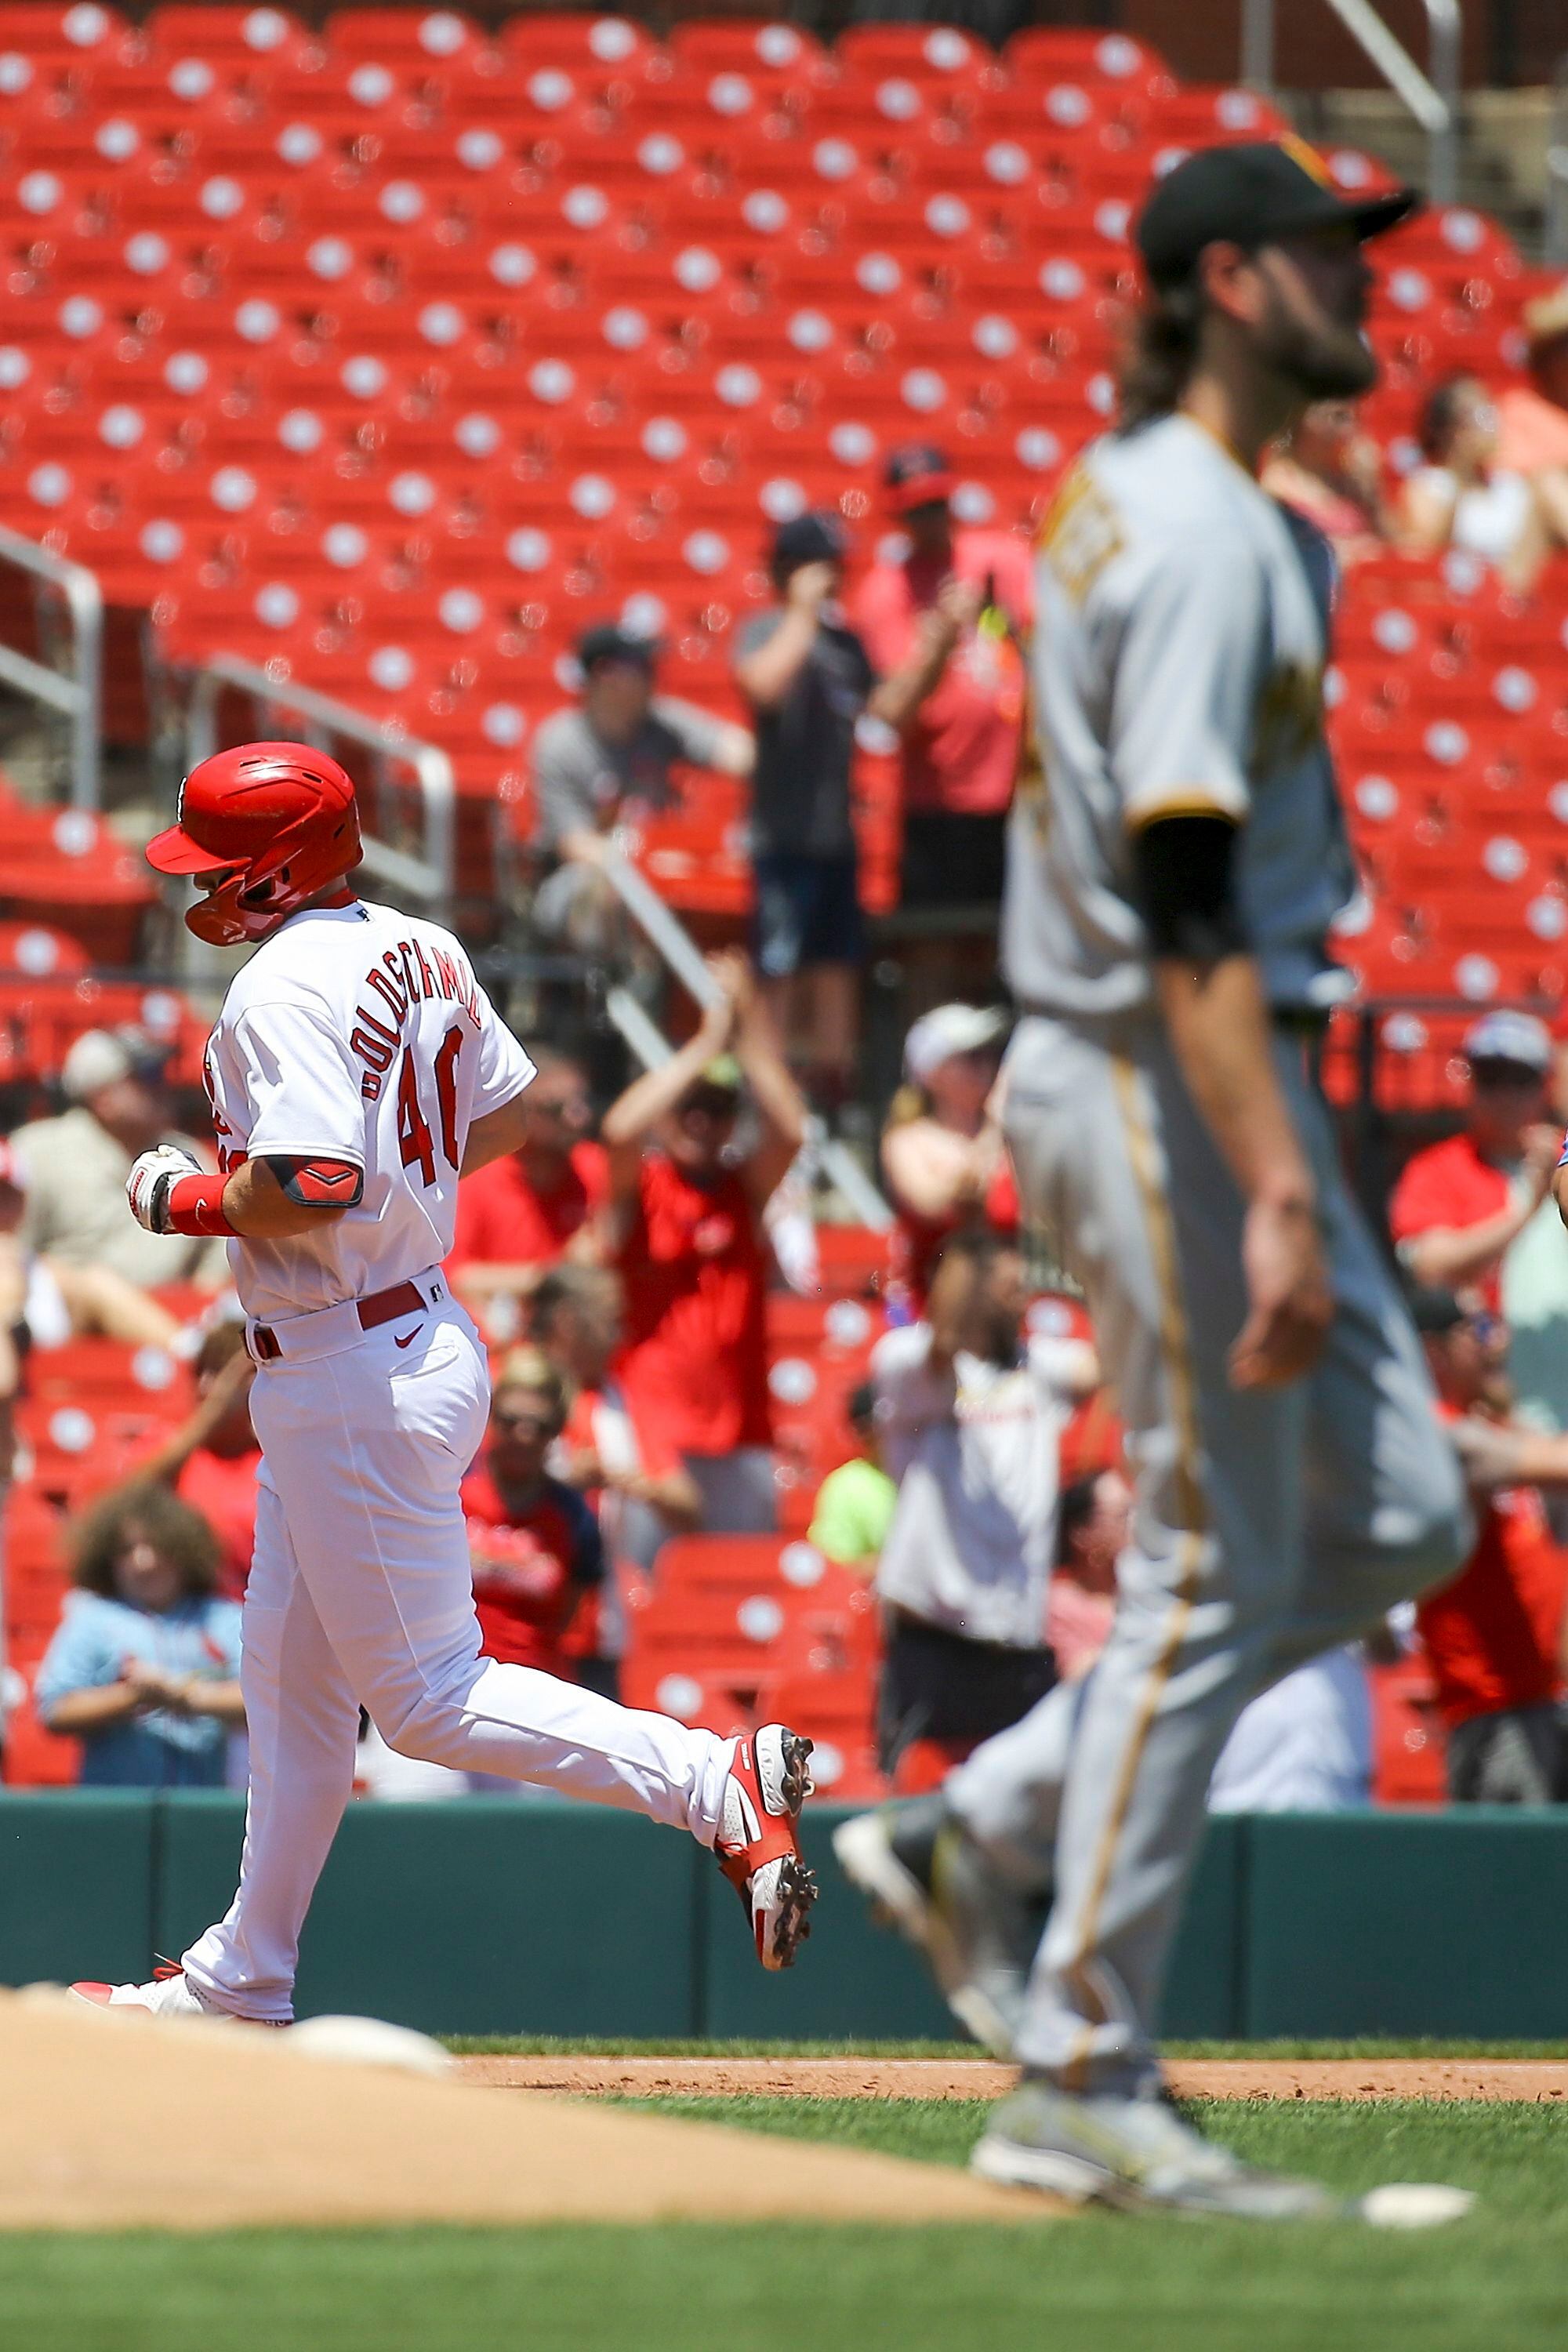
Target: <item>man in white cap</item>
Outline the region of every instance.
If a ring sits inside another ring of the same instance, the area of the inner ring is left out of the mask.
[[[141,1289],[190,1280],[216,1289],[228,1278],[221,1244],[210,1240],[149,1234],[125,1216],[124,1188],[134,1159],[162,1142],[175,1142],[207,1165],[211,1153],[174,1130],[164,1077],[168,1051],[146,1032],[128,1024],[113,1030],[88,1030],[74,1042],[63,1063],[60,1087],[69,1107],[58,1116],[31,1122],[17,1129],[10,1140],[28,1191],[21,1237],[25,1247],[67,1265],[104,1267]]]
[[[982,1225],[1007,1234],[1017,1231],[1018,1202],[994,1098],[1001,1046],[1009,1021],[999,1010],[953,1003],[937,1006],[914,1023],[904,1044],[907,1084],[891,1107],[881,1141],[881,1171],[898,1216],[891,1271],[895,1292],[913,1317],[922,1312],[928,1281],[944,1239],[965,1225]]]
[[[937,1007],[913,1023],[906,1040],[905,1059],[910,1076],[918,1084],[926,1085],[932,1071],[951,1056],[976,1053],[996,1045],[1007,1028],[1006,1016],[996,1008],[984,1008],[954,1002]]]

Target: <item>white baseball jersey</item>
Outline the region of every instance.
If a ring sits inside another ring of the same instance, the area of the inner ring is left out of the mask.
[[[1086,451],[1057,498],[1041,533],[1033,677],[1036,733],[1044,772],[1020,788],[1012,818],[1003,933],[1004,970],[1020,1001],[1064,1015],[1120,1013],[1147,1002],[1151,982],[1144,929],[1133,895],[1131,834],[1162,815],[1214,811],[1244,823],[1238,856],[1238,902],[1271,1003],[1297,1010],[1336,1000],[1348,987],[1324,949],[1329,924],[1352,895],[1353,871],[1322,726],[1322,684],[1333,562],[1321,535],[1271,499],[1215,438],[1187,417],[1176,414],[1131,433],[1105,436]]]
[[[378,1292],[443,1261],[453,1245],[458,1171],[471,1121],[515,1098],[535,1075],[530,1058],[494,1012],[457,939],[434,924],[373,903],[301,911],[265,941],[232,983],[205,1051],[205,1076],[223,1169],[260,1155],[331,1157],[363,1169],[363,1198],[334,1223],[279,1245],[247,1238],[228,1243],[231,1271],[247,1314],[280,1319]]]

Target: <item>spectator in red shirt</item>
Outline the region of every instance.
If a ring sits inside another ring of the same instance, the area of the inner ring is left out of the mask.
[[[1019,646],[1033,620],[1033,585],[1028,546],[1006,531],[955,528],[950,501],[956,484],[944,454],[926,445],[895,449],[887,468],[888,499],[909,543],[903,557],[873,564],[860,583],[849,615],[881,679],[876,709],[900,734],[904,825],[901,898],[905,907],[997,906],[1003,887],[1005,821],[1019,764],[1026,721],[1026,675]]]
[[[805,1140],[805,1107],[780,1054],[745,957],[731,954],[709,959],[720,992],[692,1038],[668,1063],[637,1078],[606,1113],[602,1130],[610,1160],[609,1234],[626,1294],[626,1336],[617,1369],[638,1434],[677,1454],[701,1493],[703,1527],[711,1531],[769,1531],[776,1522],[764,1328],[765,1252],[762,1214]],[[754,1140],[737,1152],[732,1145],[743,1082],[749,1084],[757,1124]]]
[[[1494,1310],[1500,1306],[1502,1258],[1545,1202],[1561,1150],[1561,1129],[1548,1123],[1548,1081],[1552,1061],[1552,1039],[1544,1024],[1528,1014],[1500,1010],[1473,1024],[1463,1041],[1472,1084],[1466,1128],[1460,1134],[1414,1155],[1398,1181],[1390,1205],[1390,1228],[1410,1277],[1424,1286],[1458,1290],[1478,1287]]]
[[[546,1470],[546,1458],[566,1423],[566,1390],[558,1371],[538,1348],[515,1349],[503,1361],[496,1377],[486,1450],[461,1486],[473,1568],[475,1599],[487,1656],[563,1675],[562,1637],[584,1595],[597,1589],[605,1572],[598,1525],[581,1495]]]
[[[1437,1708],[1448,1727],[1448,1790],[1455,1802],[1545,1803],[1568,1795],[1563,1739],[1555,1703],[1563,1683],[1568,1555],[1552,1538],[1542,1509],[1542,1488],[1568,1488],[1568,1436],[1542,1434],[1498,1416],[1497,1396],[1507,1331],[1489,1311],[1468,1312],[1451,1292],[1424,1288],[1411,1302],[1446,1419],[1465,1467],[1478,1517],[1477,1542],[1459,1577],[1419,1601],[1416,1622],[1435,1680]]]
[[[607,1165],[604,1149],[587,1136],[593,1114],[584,1071],[571,1059],[544,1048],[536,1053],[537,1076],[522,1098],[523,1139],[518,1150],[461,1181],[450,1271],[453,1286],[481,1321],[509,1320],[504,1306],[498,1317],[489,1313],[497,1303],[525,1299],[547,1268],[564,1255],[592,1259],[598,1252],[595,1221],[607,1198]]]
[[[997,1011],[954,1003],[937,1007],[914,1024],[905,1043],[906,1085],[894,1098],[882,1136],[882,1173],[897,1214],[890,1277],[899,1303],[914,1319],[923,1313],[931,1273],[945,1239],[961,1228],[988,1225],[1003,1234],[1017,1232],[1020,1207],[1006,1149],[992,1104],[1007,1016]]]

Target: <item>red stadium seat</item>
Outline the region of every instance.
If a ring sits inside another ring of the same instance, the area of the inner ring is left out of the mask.
[[[561,691],[541,667],[516,669],[518,638],[558,648],[587,604],[644,594],[671,620],[672,658],[706,698],[725,694],[729,633],[763,590],[755,557],[780,499],[836,504],[868,541],[887,445],[921,432],[953,444],[971,518],[1026,531],[1073,453],[1111,411],[1115,318],[1131,282],[1126,223],[1153,169],[1194,139],[1267,132],[1275,120],[1246,91],[1178,87],[1155,52],[1119,33],[1030,27],[997,57],[969,35],[930,25],[851,26],[829,49],[791,26],[724,18],[679,24],[667,43],[619,17],[530,13],[489,32],[461,9],[342,9],[313,29],[285,8],[155,6],[142,34],[94,5],[0,10],[0,229],[13,265],[0,381],[12,395],[0,444],[0,515],[98,569],[113,603],[110,721],[118,738],[145,730],[144,614],[166,660],[238,645],[423,727],[448,724],[468,793],[495,788],[476,714],[510,698],[527,727]],[[1560,748],[1562,642],[1465,568],[1386,559],[1352,577],[1343,621],[1339,741],[1367,775],[1476,777],[1497,821],[1526,838]],[[1409,433],[1419,371],[1450,360],[1507,373],[1526,278],[1507,236],[1473,209],[1447,205],[1405,227],[1387,247],[1373,331],[1393,368],[1373,407],[1394,436]],[[728,821],[679,817],[644,841],[645,867],[676,903],[734,923],[748,904],[744,866]],[[866,893],[882,905],[896,889],[897,814],[883,796],[864,818]],[[1343,149],[1329,163],[1344,186],[1386,184],[1374,161]],[[483,626],[454,630],[440,600],[457,591],[483,600]],[[1404,887],[1384,847],[1399,821],[1367,819],[1384,885]],[[392,688],[367,669],[383,647],[405,652],[409,674]],[[0,849],[0,903],[25,919],[41,902],[16,892]],[[141,913],[128,902],[114,936],[128,953]]]

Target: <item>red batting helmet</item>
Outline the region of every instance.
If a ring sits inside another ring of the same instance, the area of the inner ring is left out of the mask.
[[[163,873],[216,877],[214,887],[187,911],[184,920],[194,935],[213,945],[230,946],[264,940],[300,906],[356,866],[363,856],[353,780],[336,761],[307,744],[268,741],[246,744],[218,752],[197,764],[182,785],[175,825],[156,836],[145,850],[149,864]]]

